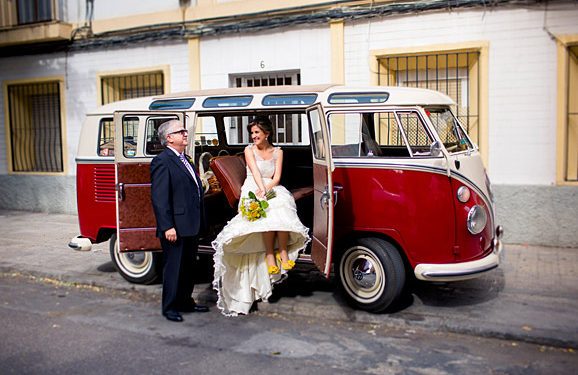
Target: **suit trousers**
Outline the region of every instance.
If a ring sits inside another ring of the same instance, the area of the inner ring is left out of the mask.
[[[194,275],[198,245],[198,237],[180,237],[174,242],[169,242],[164,238],[160,238],[163,251],[163,279],[162,302],[162,312],[164,314],[170,311],[178,311],[184,306],[190,303],[194,286]]]

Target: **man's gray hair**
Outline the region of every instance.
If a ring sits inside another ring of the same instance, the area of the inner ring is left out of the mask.
[[[158,129],[158,137],[162,146],[166,146],[167,144],[167,137],[172,129],[178,127],[180,128],[183,127],[183,123],[179,120],[174,119],[165,122],[160,125]]]

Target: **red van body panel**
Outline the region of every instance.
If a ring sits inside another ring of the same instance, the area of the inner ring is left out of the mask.
[[[478,259],[488,254],[493,250],[492,241],[494,234],[494,224],[491,209],[474,186],[452,178],[452,195],[455,207],[456,237],[456,244],[455,248],[456,258],[456,262],[464,262]],[[469,211],[474,205],[478,205],[482,207],[486,210],[488,220],[485,227],[480,234],[474,235],[469,232],[466,225]],[[467,186],[470,191],[470,199],[464,203],[460,202],[457,198],[457,190],[462,186]]]
[[[341,167],[337,165],[334,174],[334,183],[344,187],[339,195],[336,207],[335,221],[336,235],[346,235],[352,232],[378,232],[390,237],[398,243],[405,253],[412,267],[419,263],[454,263],[456,260],[453,253],[455,226],[454,213],[447,207],[453,207],[450,180],[445,174],[399,168],[379,167],[369,168]]]
[[[77,163],[77,204],[80,232],[81,235],[90,239],[94,242],[107,240],[108,238],[98,238],[100,230],[109,228],[116,232],[116,203],[115,180],[115,166],[113,161],[109,163]]]

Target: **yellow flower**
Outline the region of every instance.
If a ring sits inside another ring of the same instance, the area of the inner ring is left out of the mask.
[[[267,199],[265,200],[259,200],[253,192],[249,192],[248,197],[241,198],[241,203],[239,207],[239,210],[243,216],[249,221],[255,221],[262,217],[266,217],[266,210],[269,205],[267,201],[269,199],[271,199],[275,197],[274,191],[270,191],[267,195]]]

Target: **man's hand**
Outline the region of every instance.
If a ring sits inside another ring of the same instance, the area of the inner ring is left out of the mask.
[[[171,228],[166,231],[165,232],[165,238],[170,242],[175,242],[177,239],[177,234],[175,228]]]

